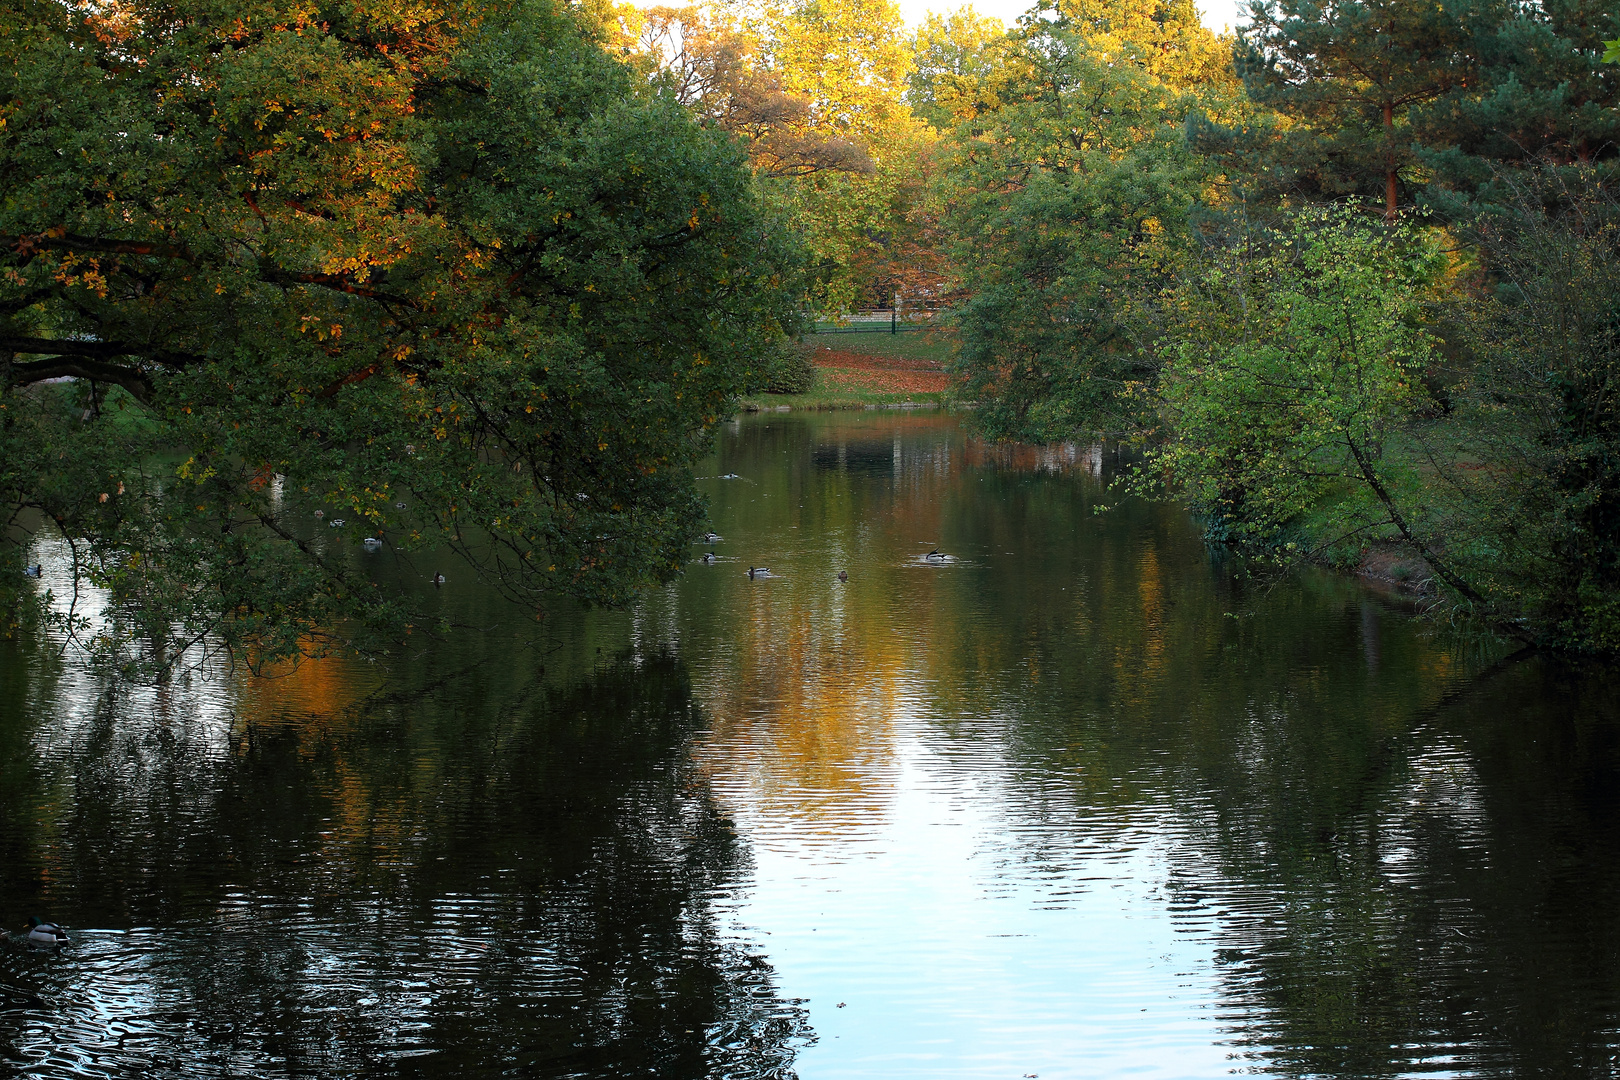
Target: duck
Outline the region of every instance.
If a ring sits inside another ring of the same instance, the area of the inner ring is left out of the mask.
[[[717,554],[711,551],[701,556],[701,560],[703,563],[710,564],[717,562]]]
[[[846,570],[840,570],[837,575],[838,582],[844,583],[848,581],[848,574]]]
[[[23,572],[26,577],[35,578],[41,578],[43,575],[43,568],[41,564],[35,564],[30,566],[25,566]]]
[[[394,504],[396,510],[403,511],[407,509],[407,504],[403,501],[399,501]]]
[[[376,537],[367,537],[362,540],[363,545],[369,550],[375,550],[379,548],[383,545],[383,539]]]
[[[67,934],[56,924],[43,922],[36,917],[30,917],[29,922],[29,930],[27,934],[27,939],[31,944],[48,945],[57,945],[66,943],[70,940]]]
[[[941,553],[937,548],[930,551],[925,557],[926,559],[938,561],[948,558],[945,554]]]
[[[334,529],[343,527],[345,523],[345,519],[337,518],[329,521],[329,526]]]
[[[711,531],[703,534],[702,538],[704,542],[712,544],[720,541],[724,538]]]
[[[325,514],[324,510],[318,509],[313,512],[313,516],[317,519],[320,519],[324,518]]]
[[[445,576],[441,573],[435,573],[432,578],[432,581],[435,586],[442,586],[446,581]]]
[[[748,575],[751,579],[768,576],[770,572],[768,567],[756,567],[750,566],[748,570]]]

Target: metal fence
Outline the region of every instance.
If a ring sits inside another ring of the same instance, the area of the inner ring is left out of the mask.
[[[861,333],[901,333],[937,329],[944,325],[945,311],[920,308],[913,309],[875,309],[855,312],[836,317],[818,315],[813,318],[814,334]]]

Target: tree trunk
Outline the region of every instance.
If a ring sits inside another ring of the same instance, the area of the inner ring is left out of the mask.
[[[1398,182],[1395,153],[1393,121],[1393,103],[1386,101],[1383,105],[1383,117],[1386,136],[1386,223],[1393,224],[1396,218],[1397,206],[1397,190]]]

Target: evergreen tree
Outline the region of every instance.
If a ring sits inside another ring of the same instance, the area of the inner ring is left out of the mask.
[[[1285,131],[1272,161],[1273,184],[1315,195],[1376,194],[1384,199],[1387,218],[1393,219],[1401,199],[1402,171],[1414,163],[1412,110],[1479,79],[1477,50],[1481,27],[1490,24],[1489,12],[1473,0],[1445,0],[1431,5],[1402,0],[1257,0],[1250,8],[1251,24],[1241,30],[1235,62],[1251,97],[1294,119],[1298,125]]]
[[[1466,199],[1493,185],[1493,178],[1500,167],[1594,165],[1606,172],[1620,153],[1620,72],[1603,66],[1600,34],[1620,30],[1620,19],[1595,0],[1550,0],[1501,12],[1475,35],[1479,67],[1478,76],[1412,111],[1412,133],[1417,155],[1441,183]]]

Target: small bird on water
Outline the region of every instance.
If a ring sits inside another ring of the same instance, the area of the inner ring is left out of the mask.
[[[707,543],[713,544],[723,539],[724,538],[711,531],[704,533],[702,539]]]
[[[717,554],[711,551],[701,556],[701,561],[707,564],[711,564],[717,562]]]
[[[759,577],[769,576],[769,568],[765,567],[754,567],[750,566],[748,570],[748,576],[752,579]]]
[[[930,551],[925,557],[927,559],[936,561],[948,558],[936,548]]]
[[[36,917],[30,917],[29,922],[29,931],[26,938],[31,944],[48,945],[59,945],[69,941],[68,934],[55,924],[43,922]]]
[[[433,584],[436,586],[442,586],[446,581],[446,577],[441,573],[435,573],[432,579]]]
[[[841,582],[848,582],[848,575],[846,570],[840,570],[837,575],[838,580]]]

